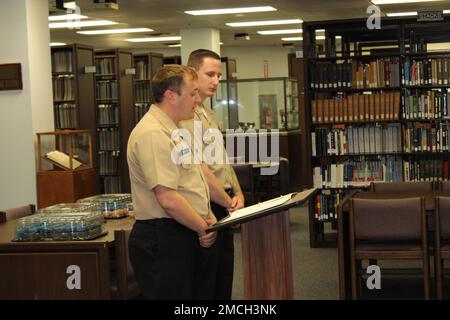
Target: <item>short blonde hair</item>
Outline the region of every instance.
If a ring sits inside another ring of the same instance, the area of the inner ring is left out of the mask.
[[[181,65],[173,64],[169,64],[171,65],[166,65],[159,69],[152,79],[152,88],[154,101],[158,103],[162,102],[165,92],[169,90],[173,91],[179,94],[181,93],[181,88],[184,84],[185,79],[197,80],[197,73],[193,68]]]

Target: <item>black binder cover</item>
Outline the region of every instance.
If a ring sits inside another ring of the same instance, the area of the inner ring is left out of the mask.
[[[225,229],[233,225],[243,223],[272,214],[287,210],[293,207],[299,206],[309,200],[309,198],[315,194],[317,190],[316,188],[311,188],[313,189],[308,189],[301,192],[293,193],[291,199],[282,204],[277,206],[260,211],[256,212],[224,222],[222,222],[230,216],[228,216],[222,219],[215,224],[210,228],[206,230],[207,233],[211,232]]]

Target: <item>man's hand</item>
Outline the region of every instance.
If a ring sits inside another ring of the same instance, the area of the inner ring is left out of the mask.
[[[232,212],[239,209],[244,207],[244,198],[242,193],[238,193],[232,198],[232,202],[231,207],[227,209],[230,212]]]
[[[204,232],[201,235],[199,232],[199,242],[202,247],[208,248],[213,245],[217,237],[217,231],[213,231],[215,232],[208,233]],[[205,221],[209,227],[213,225],[217,222],[217,220],[215,216],[211,211],[209,215],[205,220]]]

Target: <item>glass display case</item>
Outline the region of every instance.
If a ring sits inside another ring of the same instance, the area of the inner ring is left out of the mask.
[[[282,78],[266,78],[262,79],[221,80],[215,95],[212,98],[211,105],[216,114],[218,120],[222,130],[231,129],[241,129],[245,131],[249,129],[278,129],[282,131],[294,130],[299,129],[299,106],[298,83],[296,79]]]
[[[93,165],[91,132],[88,130],[60,130],[62,131],[43,132],[37,133],[37,155],[38,159],[37,176],[38,207],[42,208],[61,203],[74,203],[78,199],[94,195],[96,194],[96,179]]]
[[[131,194],[126,193],[124,194],[106,194],[98,195],[78,200],[77,202],[80,204],[87,204],[94,205],[98,206],[103,213],[104,217],[108,219],[116,219],[125,217],[129,216],[133,216],[133,211]]]

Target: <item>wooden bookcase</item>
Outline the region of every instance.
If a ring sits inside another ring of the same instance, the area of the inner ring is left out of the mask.
[[[146,54],[138,54],[134,55],[134,66],[136,70],[136,74],[133,80],[135,103],[135,123],[137,123],[148,110],[153,102],[152,93],[151,81],[154,75],[164,64],[164,59],[162,54],[156,53],[148,53]]]
[[[305,111],[306,127],[307,160],[310,164],[310,179],[314,185],[323,189],[310,210],[311,247],[335,245],[335,241],[326,241],[335,237],[335,232],[325,233],[328,222],[336,230],[336,205],[350,190],[364,188],[372,181],[437,181],[448,180],[450,158],[448,132],[448,89],[450,85],[450,51],[427,52],[427,44],[450,41],[450,33],[444,31],[450,26],[450,18],[437,22],[421,22],[409,19],[381,19],[382,29],[367,30],[366,19],[338,21],[307,22],[303,24],[303,43],[305,78]],[[316,40],[316,31],[320,29],[325,29],[325,42],[320,44]]]
[[[98,143],[98,148],[95,155],[98,159],[99,164],[98,168],[100,179],[100,185],[103,193],[113,193],[130,192],[130,182],[126,154],[128,138],[135,124],[134,114],[133,75],[133,56],[131,52],[126,51],[119,49],[112,49],[108,50],[101,50],[95,51],[96,73],[96,123],[97,129],[96,136]]]
[[[94,57],[94,49],[89,46],[77,44],[61,46],[51,48],[54,115],[55,130],[68,130],[73,129],[90,130],[93,134],[96,129],[95,78],[95,70],[91,67],[95,66]],[[96,139],[93,139],[92,143],[93,151],[98,148]],[[98,168],[98,159],[94,156],[93,163],[93,167]],[[98,176],[97,171],[97,176],[95,190],[99,192]]]

